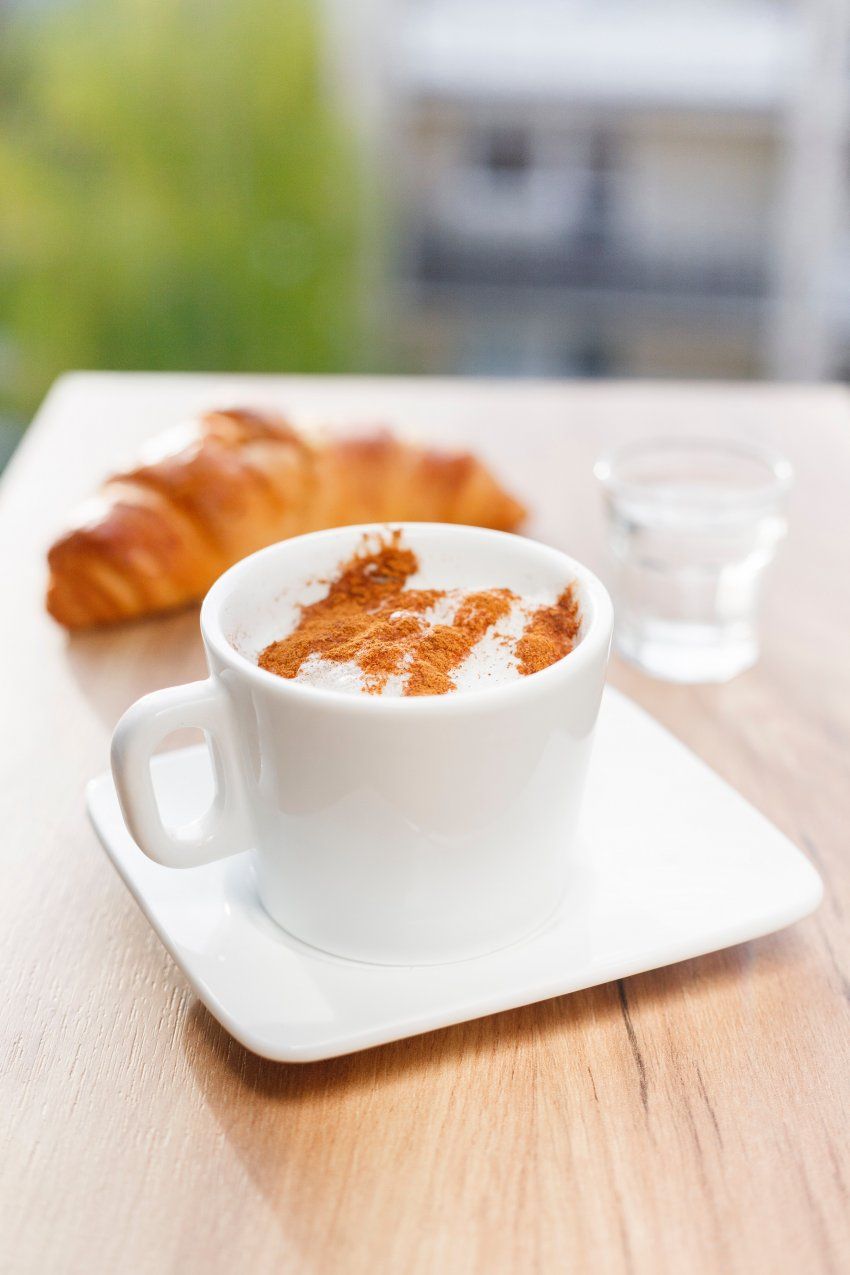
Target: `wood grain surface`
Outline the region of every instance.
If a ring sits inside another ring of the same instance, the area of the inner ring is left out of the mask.
[[[799,1274],[850,1270],[850,782],[850,398],[839,388],[83,375],[66,378],[54,390],[5,477],[0,505],[2,572],[2,965],[0,1151],[1,1269],[13,1272],[285,1272],[327,1275],[538,1272]],[[764,656],[756,668],[724,687],[665,686],[615,663],[612,676],[807,851],[824,876],[827,897],[816,916],[776,936],[681,965],[328,1063],[294,1067],[263,1062],[236,1045],[199,1005],[105,859],[83,814],[83,784],[105,767],[109,734],[120,712],[142,692],[201,675],[203,663],[195,613],[70,639],[43,614],[44,551],[72,506],[144,439],[192,408],[237,403],[281,405],[302,418],[385,420],[480,449],[536,511],[532,531],[605,572],[602,513],[589,468],[598,451],[623,437],[691,432],[767,439],[790,455],[798,471],[790,533],[766,600]]]

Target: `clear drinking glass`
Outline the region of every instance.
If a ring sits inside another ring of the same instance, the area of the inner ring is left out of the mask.
[[[654,676],[678,682],[724,682],[753,664],[758,656],[757,612],[762,577],[786,531],[785,502],[794,477],[789,461],[769,449],[749,443],[659,439],[628,444],[599,459],[594,471],[604,490],[609,518],[609,542],[615,565],[616,643],[622,655]]]

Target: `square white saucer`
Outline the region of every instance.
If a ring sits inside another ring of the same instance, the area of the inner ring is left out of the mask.
[[[198,868],[173,871],[146,859],[126,831],[109,774],[88,785],[88,812],[103,845],[148,920],[207,1008],[235,1038],[255,1053],[279,1061],[304,1062],[333,1057],[587,987],[699,955],[771,932],[810,914],[822,897],[821,879],[803,855],[758,812],[642,710],[609,687],[603,700],[585,808],[581,866],[569,895],[553,919],[529,939],[485,957],[439,966],[395,968],[358,963],[329,956],[285,934],[265,915],[254,893],[248,856],[243,855]],[[212,792],[207,750],[202,746],[164,754],[153,759],[154,779],[166,817],[177,824],[197,814]]]

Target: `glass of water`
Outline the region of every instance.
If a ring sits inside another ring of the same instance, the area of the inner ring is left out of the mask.
[[[786,530],[785,504],[793,479],[791,464],[768,448],[741,442],[659,439],[628,444],[599,459],[594,471],[604,491],[607,505],[610,546],[615,565],[616,643],[623,656],[653,676],[677,682],[723,682],[752,665],[759,656],[757,617],[761,581]]]

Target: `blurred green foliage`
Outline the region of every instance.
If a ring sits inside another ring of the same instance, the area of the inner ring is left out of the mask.
[[[354,150],[332,108],[323,79],[316,14],[309,0],[68,0],[6,11],[0,18],[0,410],[28,416],[56,375],[68,368],[340,371],[356,364],[358,349],[359,197]]]

